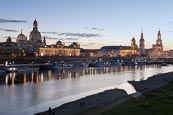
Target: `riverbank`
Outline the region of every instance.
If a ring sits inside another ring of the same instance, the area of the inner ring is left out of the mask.
[[[135,88],[137,92],[137,93],[130,95],[126,95],[128,94],[124,91],[119,89],[110,90],[99,93],[91,96],[87,96],[86,98],[80,99],[76,101],[68,103],[54,109],[49,109],[49,111],[38,113],[36,114],[39,115],[50,115],[50,113],[56,115],[73,115],[77,114],[88,115],[98,115],[114,107],[127,101],[132,100],[136,98],[143,97],[142,94],[144,93],[152,90],[163,86],[169,82],[169,81],[173,81],[173,72],[169,72],[171,73],[159,74],[154,76],[144,81],[137,82],[135,81],[129,81]]]
[[[109,110],[99,115],[139,115],[140,112],[140,115],[169,115],[173,113],[173,108],[172,110],[173,104],[173,82],[170,82],[164,86],[161,87],[147,92],[143,93],[143,98],[134,100],[127,101],[127,102],[122,104],[118,106],[116,106]]]

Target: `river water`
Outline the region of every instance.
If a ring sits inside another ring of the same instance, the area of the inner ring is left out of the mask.
[[[36,72],[20,73],[7,73],[9,74],[1,73],[0,76],[0,115],[31,115],[35,113],[47,110],[50,107],[54,108],[68,102],[72,101],[94,94],[101,92],[105,90],[116,88],[123,89],[129,94],[134,93],[135,91],[134,87],[126,81],[132,81],[132,80],[136,81],[145,80],[150,77],[156,74],[169,72],[173,70],[173,65],[166,66],[154,65],[150,65],[148,66],[132,66],[114,67],[92,68],[75,69],[65,70],[58,70],[54,71],[48,70],[41,70]]]

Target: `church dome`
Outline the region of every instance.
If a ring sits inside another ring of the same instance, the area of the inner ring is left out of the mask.
[[[56,45],[62,45],[62,42],[61,41],[57,41]]]
[[[18,43],[22,41],[25,42],[23,41],[27,41],[27,37],[23,34],[22,33],[22,32],[17,36],[16,41]]]

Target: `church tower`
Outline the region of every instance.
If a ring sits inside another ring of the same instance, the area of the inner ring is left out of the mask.
[[[156,42],[156,45],[162,47],[162,45],[161,34],[160,29],[159,29]]]
[[[137,48],[136,42],[134,36],[131,41],[131,48],[132,50],[136,50]]]
[[[152,48],[152,52],[149,53],[151,54],[149,54],[151,58],[160,58],[164,56],[163,53],[163,49],[161,37],[161,33],[159,29],[157,36],[156,44],[153,44]]]
[[[140,50],[144,50],[145,48],[145,41],[143,36],[143,32],[141,32],[140,44],[139,48]]]

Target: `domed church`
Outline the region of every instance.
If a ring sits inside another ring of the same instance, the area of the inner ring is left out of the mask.
[[[26,43],[27,41],[27,37],[22,33],[22,29],[21,32],[17,37],[16,39],[16,43],[21,44],[22,43]]]

